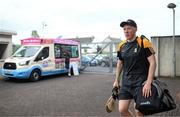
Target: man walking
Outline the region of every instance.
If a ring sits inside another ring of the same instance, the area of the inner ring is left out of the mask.
[[[156,67],[155,53],[152,47],[151,43],[148,39],[136,36],[137,29],[137,25],[134,20],[129,19],[129,20],[121,22],[120,25],[123,29],[126,40],[122,41],[119,45],[118,57],[119,59],[117,65],[116,73],[116,77],[114,82],[113,87],[117,87],[120,86],[120,81],[119,77],[122,71],[123,71],[122,80],[119,96],[119,111],[122,116],[130,116],[134,115],[129,110],[129,106],[132,99],[134,98],[137,88],[142,85],[143,82],[146,81],[146,83],[143,88],[143,96],[147,97],[151,96],[151,83],[152,83]],[[139,111],[135,109],[135,115],[138,116],[144,116]]]

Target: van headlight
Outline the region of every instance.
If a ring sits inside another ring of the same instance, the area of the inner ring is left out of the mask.
[[[18,63],[20,64],[19,65],[21,66],[28,65],[30,61],[23,61]]]

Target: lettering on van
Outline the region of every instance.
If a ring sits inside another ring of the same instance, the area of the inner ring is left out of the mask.
[[[55,64],[55,68],[58,69],[64,69],[65,67],[64,63],[60,62],[56,62]]]
[[[44,62],[43,60],[42,67],[48,67],[48,61],[46,59]]]

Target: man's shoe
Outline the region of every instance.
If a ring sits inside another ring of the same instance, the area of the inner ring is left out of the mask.
[[[71,76],[70,72],[69,74],[68,72],[68,76]]]

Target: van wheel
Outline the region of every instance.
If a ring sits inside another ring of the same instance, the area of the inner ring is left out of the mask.
[[[40,74],[40,70],[36,70],[38,69],[34,70],[33,70],[31,74],[29,79],[31,80],[29,81],[34,81],[32,82],[37,81],[40,79],[41,75]]]

